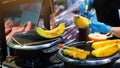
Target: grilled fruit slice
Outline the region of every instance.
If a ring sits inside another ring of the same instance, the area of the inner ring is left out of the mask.
[[[69,47],[68,49],[64,49],[63,51],[64,55],[67,55],[75,59],[85,60],[90,53],[90,51],[88,51],[74,47]]]
[[[58,25],[59,26],[51,30],[45,30],[39,27],[35,27],[36,32],[41,36],[47,38],[55,38],[61,36],[65,29],[65,23],[61,23]]]
[[[115,39],[113,40],[109,40],[103,41],[95,42],[92,44],[92,48],[95,49],[101,48],[109,45],[117,43],[120,44],[120,40],[119,39]]]
[[[81,28],[85,28],[89,26],[90,22],[91,21],[86,18],[81,16],[74,16],[74,22],[77,27]]]
[[[118,44],[111,44],[113,45],[106,46],[92,51],[92,55],[98,57],[107,57],[112,55],[118,51],[119,49]]]

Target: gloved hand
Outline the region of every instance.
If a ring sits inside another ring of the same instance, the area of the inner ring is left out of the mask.
[[[90,6],[89,7],[91,8],[92,4],[93,4],[94,0],[89,0],[89,2],[87,3],[85,1],[80,4],[79,9],[80,13],[83,17],[87,17],[89,20],[90,18],[95,16],[94,13],[91,12],[91,9],[89,9],[88,8],[88,13],[86,14],[84,13],[85,9],[85,6],[86,4]],[[73,4],[78,0],[71,0],[72,4]]]
[[[92,18],[90,19],[91,23],[89,26],[91,28],[92,32],[96,32],[107,33],[110,31],[111,28],[112,27],[101,22],[100,22],[96,20],[98,19]]]
[[[72,4],[73,4],[78,0],[71,0]]]

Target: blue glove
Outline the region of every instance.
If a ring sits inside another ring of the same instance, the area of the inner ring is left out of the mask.
[[[96,20],[98,19],[92,18],[90,19],[91,23],[89,27],[91,28],[92,32],[96,32],[107,33],[110,31],[111,28],[112,27],[101,22],[99,22]]]
[[[89,0],[89,5],[92,5],[94,1],[95,0]],[[73,4],[78,0],[71,0],[72,4]]]
[[[88,13],[86,15],[85,12],[85,7],[86,3],[84,2],[82,3],[81,4],[79,8],[79,12],[80,10],[81,15],[89,19],[90,19],[90,18],[95,16],[94,13],[91,12],[91,9],[88,9]],[[89,3],[86,4],[89,5],[90,8],[92,4],[93,4],[94,0],[89,0]]]
[[[78,0],[71,0],[72,4],[73,4]]]
[[[86,3],[86,2],[81,3],[79,9],[80,12],[82,16],[83,16],[89,19],[94,16],[94,12],[93,14],[89,8],[87,15],[83,12],[85,11],[85,6],[86,4],[90,6],[88,7],[91,7],[94,1],[95,0],[88,0],[90,1]],[[73,4],[78,0],[71,0],[72,4]]]

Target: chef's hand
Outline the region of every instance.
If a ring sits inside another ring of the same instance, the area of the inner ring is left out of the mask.
[[[79,9],[80,13],[82,16],[90,19],[91,17],[95,16],[93,12],[91,12],[92,5],[94,1],[95,0],[88,0],[90,1],[86,3],[85,1],[80,4]],[[90,6],[89,7],[87,14],[85,14],[85,6],[86,4]],[[71,0],[72,4],[73,4],[78,1],[76,0]]]
[[[90,19],[91,23],[89,26],[91,28],[92,32],[96,32],[107,33],[110,31],[111,28],[112,27],[101,22],[100,22],[96,20],[98,19],[92,18]]]
[[[73,4],[78,0],[71,0],[72,4]]]
[[[95,16],[91,9],[92,7],[92,3],[93,5],[94,0],[89,0],[89,3],[86,4],[89,6],[88,11],[89,12],[85,13],[85,9],[86,3],[84,2],[80,4],[79,10],[81,15],[88,18],[89,20],[90,18]]]

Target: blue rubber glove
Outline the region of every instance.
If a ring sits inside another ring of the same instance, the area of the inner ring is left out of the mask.
[[[78,0],[71,0],[72,4],[73,4]]]
[[[91,9],[89,9],[87,15],[84,13],[85,7],[86,4],[90,6],[88,7],[91,7],[94,1],[95,0],[89,0],[89,2],[85,3],[86,2],[81,3],[79,8],[80,14],[84,17],[88,18],[89,19],[94,16],[95,16],[94,13],[91,12]],[[71,0],[72,4],[73,4],[78,0]]]
[[[85,12],[85,7],[86,3],[84,1],[83,4],[82,2],[79,8],[79,12],[80,10],[81,15],[89,19],[90,19],[90,18],[95,16],[94,13],[91,12],[91,9],[88,9],[88,13],[86,15]],[[95,0],[89,0],[89,3],[86,4],[90,5],[88,6],[91,7],[94,1]]]
[[[89,27],[91,28],[92,32],[96,32],[107,33],[110,31],[111,28],[112,27],[101,22],[97,21],[97,19],[93,18],[90,19],[91,23]]]
[[[73,4],[78,0],[71,0],[73,6]]]
[[[89,0],[90,3],[88,4],[92,5],[94,1],[95,0]],[[72,4],[73,4],[78,0],[71,0]]]

